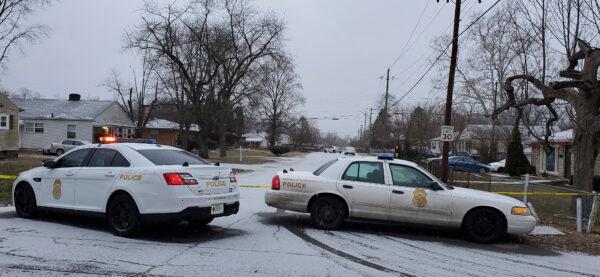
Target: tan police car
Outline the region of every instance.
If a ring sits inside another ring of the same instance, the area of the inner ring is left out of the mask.
[[[265,203],[270,206],[291,211],[310,213],[313,224],[323,229],[334,229],[340,226],[346,218],[367,219],[420,224],[461,229],[467,237],[475,241],[487,243],[492,242],[508,233],[515,234],[532,232],[537,221],[523,202],[507,196],[477,190],[448,186],[415,163],[385,157],[365,157],[339,158],[326,163],[313,172],[291,171],[280,172],[272,179],[272,189],[265,193]]]

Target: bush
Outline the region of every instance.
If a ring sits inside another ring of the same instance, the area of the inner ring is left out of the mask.
[[[284,154],[290,152],[290,147],[288,146],[274,146],[270,148],[271,153],[272,153],[277,156],[283,155]]]
[[[526,173],[531,172],[532,168],[528,160],[523,151],[523,147],[521,143],[521,138],[520,133],[516,125],[511,132],[511,140],[508,145],[505,172],[512,176],[519,176]]]

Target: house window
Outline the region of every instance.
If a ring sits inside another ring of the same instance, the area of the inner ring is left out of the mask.
[[[31,122],[33,123],[26,123],[25,125],[25,129],[26,133],[44,133],[44,123],[35,123]]]
[[[67,138],[71,139],[75,139],[76,137],[76,125],[68,124],[67,125]]]
[[[0,114],[0,129],[9,129],[9,116],[5,114]]]

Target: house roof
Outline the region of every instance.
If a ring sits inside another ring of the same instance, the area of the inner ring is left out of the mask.
[[[109,107],[116,102],[114,101],[88,100],[72,101],[60,99],[12,99],[10,100],[23,110],[20,114],[20,117],[24,119],[52,119],[75,120],[93,120]]]
[[[171,129],[178,130],[179,128],[179,124],[165,119],[155,119],[148,121],[146,125],[146,128],[153,129]],[[190,130],[198,132],[199,130],[199,126],[195,124],[190,125]]]
[[[4,95],[0,93],[0,105],[3,104],[7,105],[11,108],[15,110],[23,111],[18,106]]]

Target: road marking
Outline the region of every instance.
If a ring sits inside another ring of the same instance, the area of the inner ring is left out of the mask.
[[[16,179],[17,176],[9,175],[0,175],[0,179],[12,180]]]

